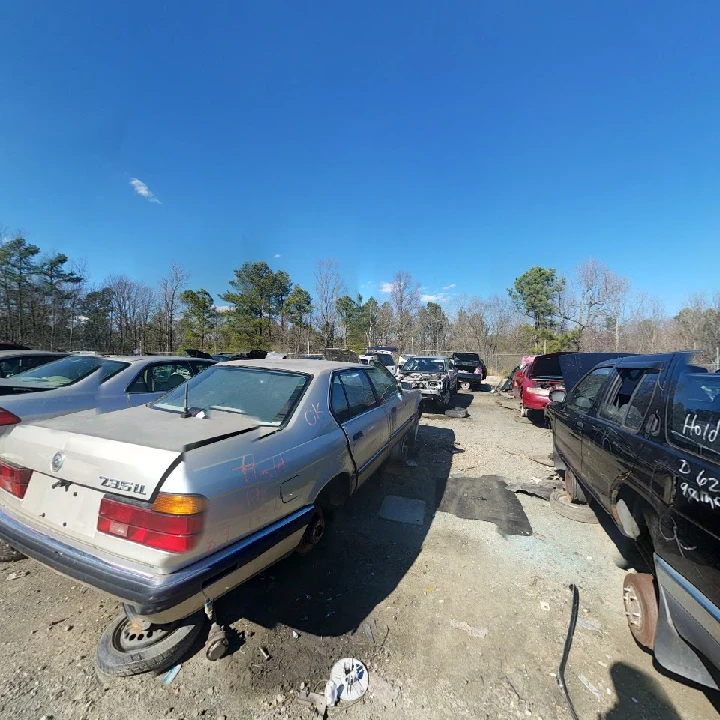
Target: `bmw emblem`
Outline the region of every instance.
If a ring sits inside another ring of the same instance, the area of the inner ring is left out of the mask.
[[[51,465],[53,472],[57,473],[62,467],[65,459],[65,456],[63,452],[57,452],[53,457]]]

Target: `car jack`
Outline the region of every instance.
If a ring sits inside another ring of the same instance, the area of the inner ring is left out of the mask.
[[[217,623],[217,620],[213,601],[208,601],[205,605],[205,613],[211,623],[211,626],[205,646],[205,653],[208,660],[213,661],[217,661],[228,653],[229,645],[229,639],[227,630]]]

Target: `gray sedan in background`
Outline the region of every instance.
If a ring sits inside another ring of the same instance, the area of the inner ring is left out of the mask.
[[[213,360],[197,359],[188,357],[69,355],[0,381],[0,426],[12,426],[19,422],[32,421],[85,410],[96,409],[101,412],[108,412],[141,405],[156,399],[214,364]]]

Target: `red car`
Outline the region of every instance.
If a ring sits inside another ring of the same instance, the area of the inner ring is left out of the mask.
[[[523,364],[513,379],[513,395],[520,400],[520,410],[521,416],[526,417],[529,411],[543,412],[550,400],[549,395],[551,390],[564,389],[562,373],[559,362],[559,357],[569,353],[561,352],[556,352],[529,358],[529,364]]]

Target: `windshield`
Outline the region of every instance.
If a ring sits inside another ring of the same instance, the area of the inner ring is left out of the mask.
[[[182,412],[185,406],[185,390],[187,386],[187,407],[195,413],[202,410],[211,418],[214,412],[234,413],[253,417],[262,425],[280,426],[289,418],[309,381],[309,376],[291,372],[239,367],[214,366],[150,405],[155,408],[173,412]]]
[[[479,362],[479,355],[475,353],[455,353],[456,360],[466,362],[464,361]]]
[[[424,372],[446,372],[445,361],[440,359],[418,358],[411,358],[403,367],[403,372],[410,372],[419,371]]]
[[[69,356],[19,374],[12,378],[12,383],[19,384],[45,385],[49,388],[67,386],[77,383],[100,369],[102,374],[99,382],[103,382],[124,368],[129,364],[94,356]]]

